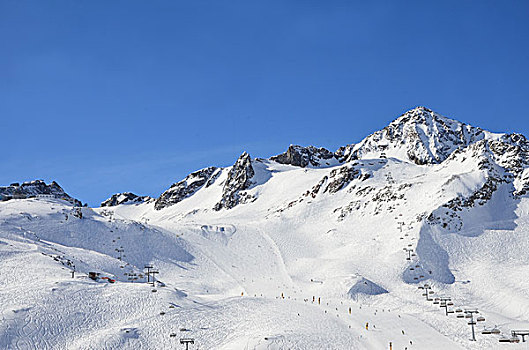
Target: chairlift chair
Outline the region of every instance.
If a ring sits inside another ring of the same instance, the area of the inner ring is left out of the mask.
[[[485,317],[481,316],[480,315],[477,319],[478,322],[482,322],[485,321]]]
[[[494,328],[491,330],[491,334],[500,334],[501,332],[498,328]]]
[[[462,314],[459,314],[455,316],[458,318],[463,318],[466,316]]]

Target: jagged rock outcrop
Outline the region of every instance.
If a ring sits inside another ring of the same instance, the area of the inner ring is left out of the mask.
[[[124,192],[122,193],[118,193],[113,195],[105,201],[101,203],[100,207],[107,207],[119,205],[124,204],[131,204],[135,203],[136,204],[146,202],[153,200],[153,198],[149,196],[139,196],[133,193],[129,192]]]
[[[343,162],[368,157],[376,158],[389,156],[412,162],[419,165],[432,164],[437,164],[442,162],[450,156],[457,148],[463,148],[482,139],[493,139],[498,136],[480,129],[442,116],[425,107],[417,107],[405,113],[383,129],[374,133],[355,145],[343,146],[335,153]]]
[[[4,187],[0,187],[0,200],[21,199],[37,197],[40,195],[46,195],[65,200],[77,206],[82,206],[82,202],[70,196],[62,189],[58,183],[54,181],[48,185],[42,180],[33,180],[35,181],[25,182],[21,184],[17,183],[12,183],[11,185]]]
[[[360,171],[353,166],[352,167],[346,166],[337,169],[333,169],[329,175],[329,183],[323,192],[335,193],[345,187],[353,180],[359,177]]]
[[[221,200],[213,208],[217,211],[223,208],[230,209],[241,203],[243,203],[254,200],[254,198],[243,191],[248,189],[253,184],[251,180],[255,173],[255,172],[252,166],[252,161],[248,153],[244,152],[238,159],[234,165],[230,170],[227,178],[224,184],[222,196]]]
[[[270,158],[272,160],[282,164],[287,164],[301,167],[305,167],[310,165],[316,167],[324,165],[332,165],[331,161],[336,159],[335,154],[332,152],[324,148],[317,148],[313,146],[305,147],[294,145],[290,145],[286,152]]]
[[[210,186],[218,176],[220,173],[220,169],[213,167],[208,167],[192,173],[190,174],[183,180],[174,184],[157,199],[154,206],[156,210],[159,210],[169,206],[175,204],[192,195],[205,185]]]

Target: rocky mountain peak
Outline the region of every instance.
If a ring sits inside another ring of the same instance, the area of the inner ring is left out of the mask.
[[[122,193],[118,193],[113,195],[105,201],[101,203],[100,207],[107,207],[119,205],[124,204],[141,203],[146,202],[153,200],[153,198],[149,196],[139,196],[133,193],[129,192],[124,192]]]
[[[47,184],[42,180],[35,180],[33,181],[25,182],[21,184],[17,183],[13,183],[5,187],[0,187],[0,200],[19,199],[32,198],[41,195],[46,195],[65,200],[77,206],[82,206],[82,202],[68,195],[57,182],[53,181],[49,184]]]
[[[452,152],[461,147],[465,147],[480,140],[487,138],[493,138],[493,134],[485,132],[480,128],[471,126],[442,116],[425,107],[417,107],[403,114],[381,130],[370,135],[359,143],[351,147],[341,149],[345,161],[364,158],[394,157],[420,165],[442,163]]]
[[[306,167],[310,165],[315,167],[319,166],[332,164],[331,161],[337,159],[334,153],[324,148],[317,148],[313,146],[305,147],[297,145],[290,145],[286,152],[270,158],[270,159],[279,163],[302,167]]]
[[[253,184],[251,180],[255,173],[254,169],[252,165],[252,161],[248,153],[244,152],[237,160],[229,172],[223,187],[222,199],[213,208],[217,211],[223,208],[230,209],[236,206],[237,204],[247,202],[253,199],[243,191],[249,188]]]

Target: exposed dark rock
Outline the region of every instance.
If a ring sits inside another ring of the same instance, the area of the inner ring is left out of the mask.
[[[191,196],[195,193],[211,179],[217,169],[216,167],[208,167],[192,173],[187,176],[186,178],[179,182],[174,184],[157,199],[154,206],[156,210],[159,210],[179,202],[186,198]]]
[[[217,211],[223,208],[230,209],[241,203],[252,201],[254,198],[245,192],[241,192],[246,190],[253,184],[251,179],[255,174],[250,156],[245,151],[238,159],[234,165],[230,170],[227,178],[224,184],[222,196],[221,200],[213,208]]]
[[[25,182],[20,185],[19,183],[13,183],[9,186],[5,187],[0,187],[0,200],[21,199],[37,197],[40,195],[46,195],[65,200],[77,206],[82,206],[82,202],[70,196],[61,188],[57,182],[53,181],[52,183],[48,184],[41,180],[35,180],[30,182]]]
[[[153,198],[148,196],[139,196],[133,193],[129,192],[124,192],[122,193],[114,194],[108,199],[101,203],[100,207],[107,207],[114,206],[122,204],[127,204],[140,203],[147,202],[153,200]]]
[[[327,182],[328,178],[328,176],[324,176],[316,185],[315,184],[309,192],[309,190],[303,195],[308,196],[310,195],[314,199],[319,192],[323,185]]]
[[[329,165],[331,162],[325,162],[336,158],[332,152],[324,148],[317,148],[313,146],[305,147],[294,145],[290,145],[286,152],[270,158],[272,160],[282,164],[287,164],[295,166],[304,167],[309,165],[316,166]]]
[[[344,166],[337,169],[331,170],[329,177],[329,183],[323,192],[335,193],[345,187],[353,180],[359,177],[360,171],[354,167]]]

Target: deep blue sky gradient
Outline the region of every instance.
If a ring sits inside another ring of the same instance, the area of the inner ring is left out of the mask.
[[[381,2],[363,1],[160,1],[119,0],[108,1],[0,0],[0,98],[1,138],[0,185],[32,179],[56,180],[71,194],[94,206],[115,192],[128,191],[156,196],[190,172],[209,165],[228,166],[245,150],[255,157],[268,157],[284,151],[289,144],[314,145],[334,149],[357,141],[386,125],[404,111],[423,104],[444,115],[493,131],[520,132],[529,136],[529,1],[406,1]]]

